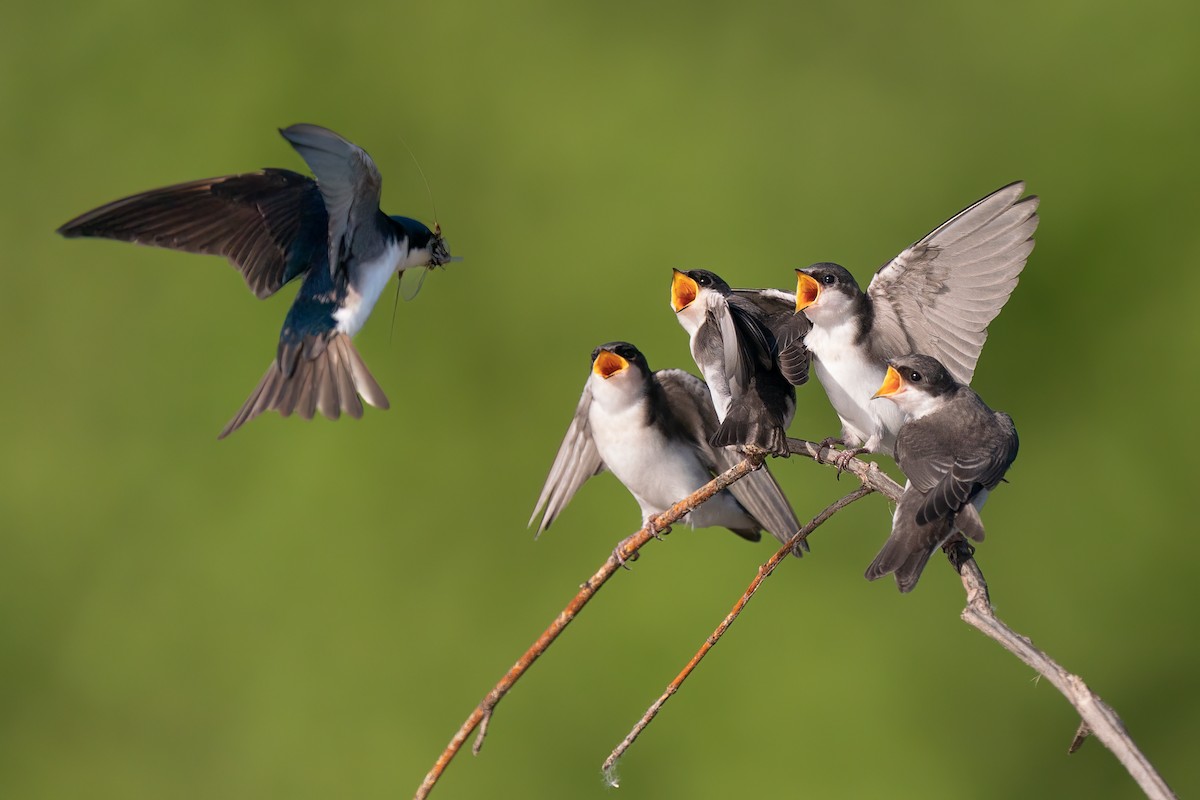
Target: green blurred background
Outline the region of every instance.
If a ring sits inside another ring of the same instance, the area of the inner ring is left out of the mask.
[[[1195,537],[1197,345],[1200,11],[1184,2],[793,6],[718,3],[304,4],[118,2],[10,7],[0,34],[0,142],[6,182],[2,204],[5,457],[0,460],[0,796],[8,798],[408,797],[465,716],[638,520],[637,506],[610,475],[589,482],[552,530],[535,543],[525,524],[580,391],[593,346],[618,337],[639,344],[654,367],[694,367],[667,298],[671,266],[713,268],[736,285],[792,287],[793,267],[836,259],[862,277],[966,204],[1018,177],[1043,198],[1039,244],[982,357],[975,388],[1018,421],[1022,455],[984,514],[991,534],[978,553],[1000,614],[1111,701],[1149,757],[1181,795],[1199,790]],[[1136,787],[1098,742],[1067,758],[1076,718],[1058,693],[958,619],[963,590],[939,559],[911,597],[860,576],[889,529],[886,502],[870,497],[813,536],[811,558],[785,564],[621,765],[621,797],[1132,797]],[[467,260],[433,276],[389,326],[391,294],[356,341],[394,408],[338,423],[262,417],[222,443],[214,438],[267,367],[293,289],[259,303],[221,260],[53,235],[65,219],[115,197],[177,181],[272,166],[304,167],[275,129],[300,120],[328,125],[368,149],[384,174],[384,210],[432,220],[432,206],[400,137],[420,156],[453,250]],[[484,753],[453,762],[434,797],[601,797],[599,764],[728,610],[770,552],[719,530],[679,530],[614,580],[499,707]],[[804,519],[854,484],[796,458],[771,464]],[[794,436],[834,434],[837,421],[815,384],[802,391]]]

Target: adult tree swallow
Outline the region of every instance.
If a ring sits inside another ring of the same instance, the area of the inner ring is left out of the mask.
[[[978,513],[991,489],[998,485],[1018,454],[1018,436],[1010,415],[990,409],[972,389],[956,380],[937,359],[913,353],[890,361],[877,396],[892,401],[908,418],[899,431],[896,447],[897,462],[908,480],[893,517],[893,528],[887,541],[864,575],[870,581],[894,572],[901,593],[913,590],[930,556],[957,534],[982,542],[985,532]]]
[[[774,290],[732,290],[724,280],[710,271],[697,269],[685,272],[673,270],[671,305],[679,322],[690,336],[690,351],[707,384],[720,424],[710,442],[716,446],[753,446],[778,456],[787,456],[786,430],[795,413],[795,385],[806,380],[809,356],[802,340],[809,324],[796,316],[794,297]],[[787,363],[792,380],[784,379],[780,366]]]
[[[368,153],[335,133],[313,124],[297,124],[279,131],[308,164],[316,179],[278,168],[195,181],[153,190],[112,202],[72,219],[57,230],[65,237],[101,237],[195,253],[223,255],[240,271],[249,288],[261,300],[301,275],[303,282],[284,321],[276,356],[258,386],[218,437],[223,438],[265,410],[311,419],[317,410],[332,420],[344,412],[358,419],[364,410],[358,396],[384,410],[390,403],[350,341],[366,321],[391,276],[414,266],[438,267],[452,260],[438,226],[433,230],[411,218],[385,215],[379,208],[381,176]]]
[[[842,423],[842,442],[853,449],[838,457],[844,461],[861,452],[893,453],[903,415],[894,404],[871,401],[883,378],[889,359],[914,351],[936,356],[958,382],[969,385],[989,326],[1009,297],[1034,245],[1032,237],[1038,223],[1036,195],[1020,199],[1025,185],[1016,181],[971,205],[880,268],[864,294],[848,270],[834,263],[820,263],[797,271],[796,309],[810,318],[813,327],[804,340],[814,359],[814,369]]]
[[[577,407],[531,517],[530,526],[541,515],[538,534],[547,529],[586,480],[608,468],[632,494],[640,506],[643,522],[664,511],[742,459],[734,448],[715,447],[709,443],[718,423],[708,391],[701,380],[686,372],[674,369],[651,372],[642,353],[630,343],[617,341],[600,346],[592,352],[592,368]],[[787,542],[801,526],[778,484],[765,468],[751,473],[694,510],[682,520],[694,527],[722,526],[751,541],[758,541],[764,528],[781,541]]]

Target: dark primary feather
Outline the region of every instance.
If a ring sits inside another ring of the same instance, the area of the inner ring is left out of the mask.
[[[782,300],[751,296],[756,290],[732,290],[717,277],[716,289],[722,293],[736,340],[736,367],[730,375],[729,359],[725,360],[732,399],[724,418],[709,440],[716,447],[753,445],[779,456],[789,455],[785,433],[795,411],[795,394],[793,386],[777,366],[779,343],[767,320],[770,315],[780,315]],[[715,358],[729,351],[724,340],[728,326],[720,323],[718,307],[709,311],[705,326],[697,333],[696,344],[704,348],[706,357]],[[780,322],[780,329],[788,333],[788,358],[795,362],[803,361],[803,373],[807,375],[807,349],[795,339],[795,330],[807,330],[806,323],[791,323],[789,327]]]
[[[795,311],[795,295],[772,289],[734,289],[730,304],[748,305],[755,309],[755,314],[761,326],[769,336],[769,348],[777,367],[788,382],[795,386],[803,385],[808,379],[812,356],[804,343],[804,338],[811,328],[811,323],[806,315]]]
[[[732,447],[753,445],[780,457],[787,457],[790,453],[787,443],[786,430],[795,412],[795,389],[777,370],[759,369],[752,374],[744,390],[732,400],[725,418],[709,440],[714,447]]]
[[[65,237],[99,237],[195,253],[225,256],[242,274],[250,290],[261,299],[274,293],[284,284],[307,271],[314,262],[325,264],[327,222],[324,203],[314,180],[284,169],[265,169],[257,172],[206,179],[156,189],[107,203],[64,224],[57,231]]]

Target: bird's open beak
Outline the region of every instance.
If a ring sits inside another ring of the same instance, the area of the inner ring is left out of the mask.
[[[696,298],[698,291],[698,287],[695,281],[683,272],[675,269],[673,275],[671,293],[671,300],[672,308],[677,313],[688,307]]]
[[[821,292],[820,284],[816,279],[797,268],[796,312],[800,312],[815,303]]]
[[[893,367],[889,366],[885,375],[884,380],[879,390],[873,396],[873,398],[885,398],[893,396],[903,390],[904,385],[900,375]]]
[[[606,379],[622,371],[628,367],[628,361],[622,357],[612,352],[602,349],[597,356],[593,364],[593,372],[601,378]]]

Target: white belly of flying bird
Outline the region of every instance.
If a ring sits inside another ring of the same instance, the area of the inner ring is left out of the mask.
[[[337,323],[337,330],[353,337],[364,325],[391,277],[398,271],[412,265],[407,263],[409,251],[405,245],[397,241],[389,245],[378,259],[357,266],[355,270],[358,279],[356,288],[350,288],[343,306],[334,312],[333,316]]]

